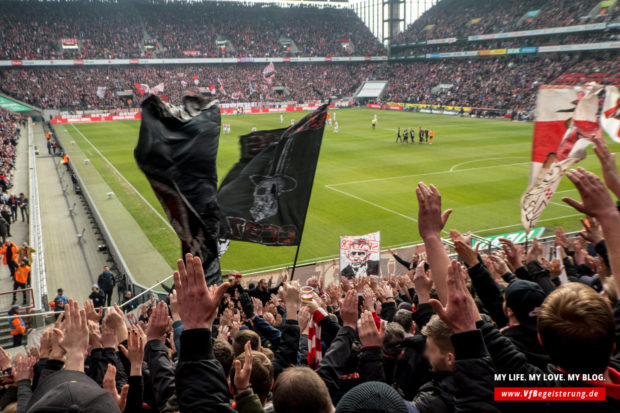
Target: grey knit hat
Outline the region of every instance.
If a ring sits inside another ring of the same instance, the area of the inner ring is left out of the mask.
[[[359,385],[353,388],[344,395],[338,404],[336,409],[336,413],[407,413],[408,409],[405,400],[400,396],[396,390],[383,382],[367,382]]]

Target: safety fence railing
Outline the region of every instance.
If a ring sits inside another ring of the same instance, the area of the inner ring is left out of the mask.
[[[33,247],[37,252],[33,255],[33,260],[31,266],[30,280],[34,292],[33,297],[33,304],[35,308],[41,309],[47,301],[47,286],[45,264],[45,257],[44,244],[42,232],[42,225],[36,161],[36,147],[34,139],[33,122],[29,117],[28,122],[28,150],[29,176],[29,245]]]

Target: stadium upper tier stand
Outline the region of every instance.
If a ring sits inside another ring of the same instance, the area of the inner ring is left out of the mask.
[[[383,96],[384,101],[419,103],[511,110],[515,108],[532,109],[538,85],[568,80],[575,82],[574,73],[582,80],[596,79],[602,83],[620,84],[620,56],[606,52],[599,53],[519,57],[491,57],[475,59],[448,59],[409,63],[311,64],[276,64],[272,87],[266,84],[262,72],[265,65],[249,64],[225,65],[204,65],[54,68],[17,68],[0,71],[0,87],[3,92],[42,108],[55,108],[86,109],[136,106],[140,96],[140,85],[160,86],[161,93],[174,103],[180,103],[182,95],[189,90],[195,93],[208,93],[212,90],[221,102],[306,101],[330,97],[350,97],[365,80],[386,79],[389,83]],[[133,97],[129,101],[126,93]]]
[[[137,0],[109,3],[76,1],[70,2],[3,1],[0,17],[0,59],[96,59],[167,57],[328,56],[356,56],[386,55],[385,49],[351,9],[322,9],[301,7],[285,8],[273,6],[249,6],[210,2],[185,4],[180,2],[165,3]]]
[[[620,5],[616,3],[612,4],[608,7],[596,7],[602,2],[598,0],[521,0],[517,1],[507,0],[441,0],[437,5],[426,12],[395,39],[394,43],[446,38],[505,32],[519,30],[528,30],[552,27],[559,27],[591,23],[607,22],[616,19],[620,11]]]

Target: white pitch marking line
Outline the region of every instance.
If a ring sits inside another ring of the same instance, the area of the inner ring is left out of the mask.
[[[514,156],[516,157],[507,157],[491,158],[477,159],[464,162],[453,165],[449,170],[449,172],[453,172],[455,171],[457,167],[472,163],[487,161],[491,160],[510,159],[520,159],[523,157],[518,157]],[[502,165],[496,165],[499,166],[504,166]]]
[[[373,202],[369,201],[357,196],[341,190],[334,188],[329,185],[326,185],[326,189],[327,188],[353,198],[360,201],[381,209],[399,216],[417,223],[418,220],[409,216],[402,214],[398,212],[382,206]]]
[[[170,230],[174,231],[168,220],[163,217],[144,197],[116,168],[91,142],[74,124],[70,124],[81,136],[96,152],[116,173],[142,200],[145,204],[149,206],[152,211],[159,217]]]
[[[462,169],[453,171],[448,170],[417,174],[398,176],[382,178],[371,179],[356,181],[338,183],[326,185],[326,187],[331,187],[373,182],[414,177],[428,176],[445,174],[451,172],[455,173],[471,171],[478,170],[512,166],[528,164],[528,165],[532,163],[529,161],[527,162],[523,162],[508,164],[497,165],[484,167]]]

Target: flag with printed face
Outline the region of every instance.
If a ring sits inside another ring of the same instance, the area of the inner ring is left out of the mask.
[[[601,85],[589,84],[584,86],[572,87],[542,87],[538,94],[532,158],[532,172],[530,185],[521,198],[521,218],[526,231],[533,229],[544,210],[551,200],[566,170],[586,157],[586,149],[592,142],[592,138],[601,137],[601,128],[597,118],[599,104],[598,95],[601,89]]]
[[[368,275],[379,275],[380,259],[380,231],[360,236],[340,236],[340,275],[350,279]]]
[[[102,99],[105,98],[105,94],[106,94],[107,87],[105,87],[99,86],[97,89],[96,95],[100,98]]]
[[[256,131],[240,137],[241,156],[239,161],[228,173],[221,184],[218,193],[218,200],[224,220],[222,227],[227,233],[222,233],[222,238],[259,243],[264,245],[281,246],[290,246],[299,244],[307,212],[323,135],[328,108],[326,103],[289,128],[272,130]]]
[[[219,255],[220,211],[217,201],[217,177],[216,160],[218,148],[221,116],[219,104],[200,95],[183,97],[183,107],[175,106],[164,102],[157,95],[151,95],[142,104],[142,118],[138,142],[134,152],[134,156],[140,169],[144,172],[155,194],[162,206],[172,227],[180,239],[183,253],[190,253],[201,258],[208,285],[222,283],[218,256]]]
[[[602,114],[601,115],[601,125],[606,133],[616,142],[620,142],[620,94],[616,86],[606,86],[605,91],[606,96],[604,101]]]

